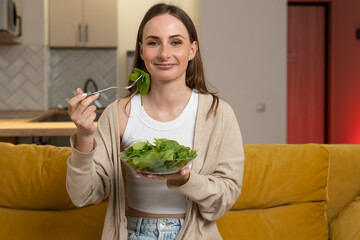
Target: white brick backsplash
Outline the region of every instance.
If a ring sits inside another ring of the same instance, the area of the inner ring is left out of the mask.
[[[84,86],[87,79],[92,78],[96,83],[99,89],[117,85],[116,66],[117,68],[117,51],[112,49],[107,50],[101,49],[53,49],[50,51],[51,57],[51,76],[50,99],[50,107],[58,107],[60,105],[67,108],[67,100],[74,96],[76,89],[80,88],[84,90]],[[118,95],[118,91],[114,90],[100,95],[99,101],[104,107],[117,99]]]
[[[0,110],[43,110],[47,108],[47,102],[44,89],[46,85],[45,76],[45,53],[47,50],[46,46],[42,45],[28,45],[23,44],[19,45],[0,45],[0,82],[1,86],[0,95]]]
[[[9,63],[1,54],[0,56],[0,68],[3,69],[7,67]]]
[[[0,45],[0,110],[45,110],[49,107],[67,107],[67,100],[74,96],[77,87],[84,89],[85,81],[89,78],[94,79],[100,89],[112,86],[117,86],[117,51],[113,49],[48,49],[46,45],[32,44],[21,44],[19,45]],[[114,90],[100,95],[99,101],[104,108],[118,97],[118,91]]]

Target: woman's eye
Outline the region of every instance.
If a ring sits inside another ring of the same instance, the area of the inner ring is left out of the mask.
[[[176,45],[174,46],[179,45],[183,42],[179,41],[174,41],[173,40],[172,45]]]
[[[146,44],[150,46],[154,46],[158,45],[158,43],[153,41],[151,41]]]

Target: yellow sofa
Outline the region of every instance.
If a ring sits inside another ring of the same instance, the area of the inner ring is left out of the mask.
[[[217,221],[218,228],[224,239],[323,239],[346,240],[360,239],[360,145],[320,145],[316,144],[290,145],[245,145],[245,168],[242,194],[229,212]],[[100,239],[106,210],[107,202],[82,208],[75,208],[66,192],[65,184],[66,168],[66,160],[72,149],[65,147],[30,145],[15,145],[8,143],[0,143],[0,239],[32,239],[36,240],[63,239]]]

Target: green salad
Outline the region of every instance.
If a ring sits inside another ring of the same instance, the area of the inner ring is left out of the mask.
[[[136,171],[147,173],[167,174],[176,172],[187,165],[190,161],[196,157],[197,151],[185,146],[179,144],[177,141],[164,138],[158,139],[155,138],[154,144],[149,143],[148,141],[144,142],[138,142],[129,147],[125,151],[120,153],[120,158],[128,165]]]

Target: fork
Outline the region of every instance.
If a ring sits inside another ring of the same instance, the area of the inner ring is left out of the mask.
[[[120,88],[121,87],[112,86],[114,87],[110,87],[94,92],[87,95],[89,96],[100,93],[101,92],[107,91],[107,90]],[[133,87],[142,77],[142,75],[140,75],[131,85],[121,88],[124,89],[129,89]]]

